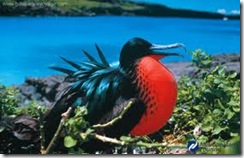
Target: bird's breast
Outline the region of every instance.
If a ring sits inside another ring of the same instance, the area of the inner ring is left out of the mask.
[[[139,122],[133,129],[130,133],[132,135],[138,135],[138,136],[151,134],[157,131],[165,125],[172,114],[177,97],[177,86],[176,81],[174,77],[170,71],[160,62],[152,57],[148,56],[141,59],[136,65],[135,72],[136,76],[134,80],[138,92],[137,97],[146,105],[146,111],[143,115]]]

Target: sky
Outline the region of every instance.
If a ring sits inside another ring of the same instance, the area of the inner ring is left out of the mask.
[[[173,8],[188,9],[204,11],[213,12],[218,12],[224,14],[240,14],[240,1],[238,0],[136,0],[138,1],[149,2],[162,4]]]

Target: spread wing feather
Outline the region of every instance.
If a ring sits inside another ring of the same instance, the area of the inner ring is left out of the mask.
[[[88,53],[84,50],[83,51],[83,52],[86,56],[91,62],[94,62],[98,63],[96,59],[94,58]]]
[[[98,46],[99,45],[95,44],[98,54],[103,64],[109,67],[110,67],[110,66],[106,59],[101,50]]]
[[[120,83],[124,81],[124,74],[118,69],[110,67],[108,62],[102,52],[100,48],[95,44],[101,63],[99,62],[87,52],[83,50],[83,52],[90,61],[85,61],[78,64],[74,62],[63,57],[61,57],[62,59],[74,68],[74,70],[70,70],[65,68],[51,67],[52,69],[60,71],[67,74],[67,79],[71,79],[72,82],[69,88],[63,96],[63,97],[67,97],[68,95],[75,94],[79,94],[77,99],[72,98],[72,103],[69,104],[69,106],[73,105],[77,106],[82,106],[87,105],[88,111],[89,109],[88,119],[91,123],[95,123],[99,121],[105,113],[109,112],[113,107],[117,98],[118,98],[120,93],[119,91],[121,85]],[[63,106],[61,105],[55,105],[52,110],[55,110],[55,106]],[[75,101],[80,99],[81,97],[83,101]],[[87,103],[83,100],[88,101]]]

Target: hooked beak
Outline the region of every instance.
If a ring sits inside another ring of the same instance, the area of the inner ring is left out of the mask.
[[[173,43],[175,44],[164,45],[160,45],[152,44],[152,46],[148,49],[150,49],[152,53],[151,55],[161,56],[159,57],[162,58],[168,56],[178,56],[183,57],[183,55],[182,54],[171,52],[173,53],[167,52],[159,52],[156,50],[164,50],[176,48],[182,47],[186,53],[186,49],[184,44],[178,43]]]

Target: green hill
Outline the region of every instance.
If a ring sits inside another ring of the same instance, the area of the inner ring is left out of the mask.
[[[106,15],[129,16],[149,16],[172,17],[179,17],[202,18],[213,18],[220,19],[224,17],[222,14],[205,12],[189,10],[169,8],[163,5],[154,4],[146,3],[142,3],[126,0],[0,0],[0,16],[62,16],[89,16]],[[240,16],[227,15],[226,18],[233,19],[240,19]]]

